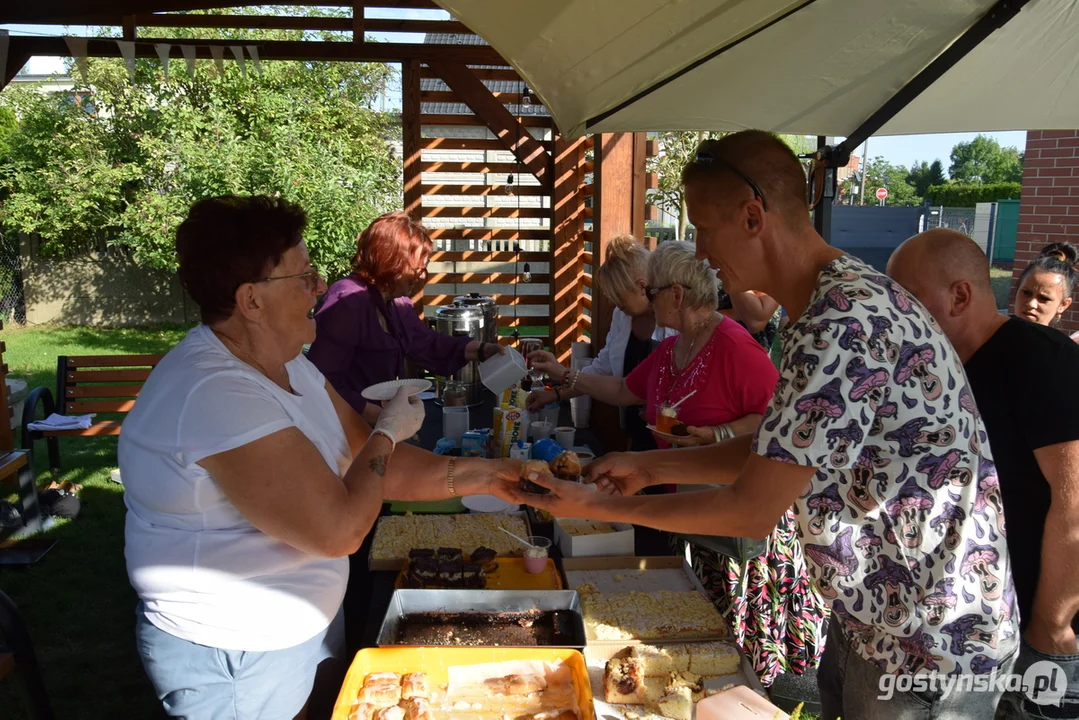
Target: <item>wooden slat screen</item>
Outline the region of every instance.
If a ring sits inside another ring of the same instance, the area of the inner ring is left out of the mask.
[[[419,160],[406,169],[405,183],[419,175],[419,206],[413,212],[429,230],[436,248],[429,265],[429,279],[422,295],[413,299],[427,317],[433,317],[435,310],[459,295],[476,292],[495,297],[500,309],[500,332],[508,343],[514,329],[528,328],[527,334],[550,336],[551,324],[553,211],[551,197],[536,179],[430,68],[424,65],[419,70],[418,97],[411,100],[420,106]],[[529,104],[520,103],[524,85],[511,67],[472,70],[548,152],[553,150],[552,122],[535,99]],[[526,264],[531,277],[525,283]]]

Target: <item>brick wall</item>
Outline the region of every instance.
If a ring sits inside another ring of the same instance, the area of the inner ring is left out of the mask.
[[[1051,242],[1068,241],[1079,244],[1079,130],[1054,130],[1050,131],[1028,131],[1027,136],[1012,291],[1014,299],[1015,285],[1022,270],[1036,257],[1043,246]],[[1063,327],[1072,332],[1079,330],[1079,303],[1074,303],[1063,319]]]

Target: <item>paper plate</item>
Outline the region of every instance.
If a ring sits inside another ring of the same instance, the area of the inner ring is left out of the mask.
[[[405,379],[382,382],[365,388],[361,393],[362,397],[368,401],[379,402],[391,400],[397,392],[400,387],[408,387],[407,394],[413,396],[428,390],[431,386],[431,381],[423,379]]]
[[[495,496],[486,494],[482,494],[463,497],[461,501],[466,508],[475,512],[488,513],[493,513],[504,512],[518,509],[518,505],[513,504],[503,500]]]
[[[658,437],[668,442],[673,445],[688,447],[699,445],[701,443],[700,439],[695,436],[689,435],[675,435],[658,431],[653,424],[646,427]]]

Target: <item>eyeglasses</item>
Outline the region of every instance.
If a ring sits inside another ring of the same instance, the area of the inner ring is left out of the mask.
[[[678,283],[673,283],[661,287],[655,288],[650,286],[645,288],[645,292],[649,300],[653,300],[661,292],[676,286],[685,287]]]
[[[694,163],[705,165],[715,165],[731,171],[737,175],[745,182],[749,185],[754,192],[756,198],[760,200],[763,210],[768,211],[767,203],[763,194],[758,185],[748,176],[731,163],[723,158],[708,152],[698,152],[695,157]]]
[[[261,283],[277,280],[303,278],[305,285],[307,291],[312,293],[317,290],[321,277],[320,273],[316,268],[303,273],[280,276],[272,276],[261,279],[255,282]]]

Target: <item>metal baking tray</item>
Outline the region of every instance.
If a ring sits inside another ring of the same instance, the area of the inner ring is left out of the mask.
[[[472,613],[483,614],[488,613],[542,611],[569,611],[572,615],[572,627],[573,643],[547,647],[571,648],[582,650],[587,642],[578,592],[570,590],[531,591],[509,590],[399,589],[394,592],[375,643],[380,647],[400,647],[394,641],[400,621],[406,615],[429,612]],[[504,644],[496,647],[511,647]]]

